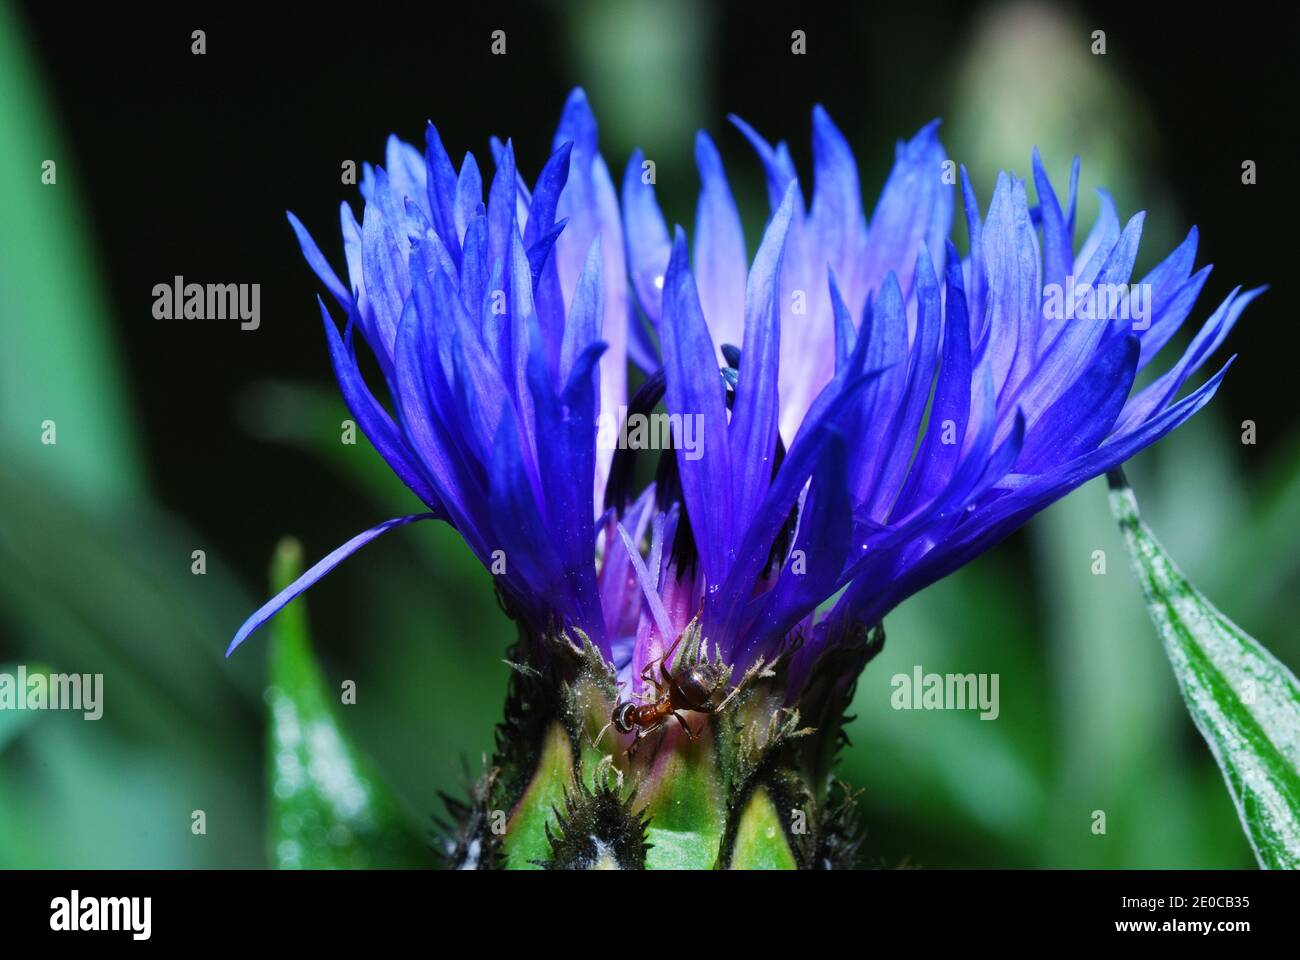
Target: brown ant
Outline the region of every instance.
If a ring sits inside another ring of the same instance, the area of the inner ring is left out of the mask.
[[[654,685],[655,694],[636,695],[650,702],[638,704],[633,700],[620,702],[613,709],[610,722],[601,732],[601,736],[612,724],[621,735],[636,731],[636,737],[626,752],[629,757],[633,756],[642,740],[665,725],[671,719],[676,719],[690,741],[698,739],[700,732],[693,731],[679,711],[693,711],[711,715],[720,712],[740,691],[740,685],[717,704],[712,703],[714,696],[728,681],[732,669],[718,660],[710,662],[705,654],[695,657],[684,673],[674,674],[668,667],[674,652],[691,628],[689,624],[662,656],[646,665],[641,674],[642,682]],[[655,664],[659,665],[661,679],[656,681],[652,675]]]

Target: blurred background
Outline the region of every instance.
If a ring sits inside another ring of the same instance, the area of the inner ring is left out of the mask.
[[[1297,24],[1240,16],[1214,22],[1136,4],[916,3],[816,12],[794,4],[595,1],[493,5],[429,17],[372,8],[294,15],[267,4],[245,17],[218,10],[65,10],[54,4],[0,6],[0,624],[0,667],[105,673],[105,718],[91,723],[72,713],[0,714],[0,867],[227,867],[267,865],[266,646],[255,642],[229,663],[221,655],[236,626],[267,596],[270,555],[282,535],[297,535],[309,562],[368,526],[416,506],[368,445],[338,442],[344,410],[334,388],[313,297],[319,292],[283,216],[294,209],[340,269],[337,203],[360,198],[339,180],[343,161],[379,160],[389,131],[418,142],[432,117],[454,157],[471,148],[489,170],[488,136],[511,136],[530,183],[546,156],[566,92],[583,84],[601,122],[601,147],[617,179],[634,145],[657,161],[659,197],[670,221],[694,223],[693,131],[705,126],[720,144],[753,248],[767,213],[759,166],[725,116],[735,111],[772,140],[787,138],[801,172],[810,170],[810,107],[823,102],[856,149],[869,216],[898,140],[939,115],[948,154],[969,167],[984,206],[1000,167],[1026,175],[1035,143],[1060,184],[1075,153],[1083,157],[1079,239],[1093,220],[1096,186],[1110,188],[1124,217],[1148,209],[1139,276],[1199,224],[1199,262],[1217,265],[1187,328],[1193,331],[1235,284],[1273,286],[1245,315],[1228,346],[1242,355],[1212,407],[1128,468],[1148,522],[1202,591],[1292,668],[1300,667],[1295,601],[1300,580],[1300,427],[1294,403],[1294,266]],[[861,678],[842,774],[863,790],[867,860],[876,865],[1035,867],[1248,867],[1254,863],[1218,771],[1185,712],[1097,482],[1047,511],[999,549],[912,600],[887,620],[888,647]],[[310,625],[329,689],[355,680],[358,700],[339,714],[346,733],[395,791],[400,815],[419,832],[490,747],[507,675],[501,656],[512,635],[483,572],[449,531],[424,524],[378,542],[309,595]],[[889,677],[918,663],[927,671],[999,673],[1001,716],[891,711]],[[178,274],[197,282],[260,283],[262,328],[247,334],[235,322],[154,320],[152,288]],[[506,30],[507,56],[490,55],[490,32]],[[40,444],[43,420],[57,421],[58,444]],[[791,55],[791,31],[806,31],[807,54]],[[191,832],[192,810],[207,812],[207,835]],[[207,54],[190,54],[194,29],[206,31]],[[1092,811],[1107,812],[1107,835],[1092,834]],[[1241,421],[1256,421],[1257,443],[1243,446]],[[57,161],[57,184],[41,184],[44,160]],[[1258,183],[1242,185],[1243,161],[1256,162]],[[1096,549],[1107,552],[1107,575],[1091,573]],[[206,574],[192,574],[192,551],[205,550]]]

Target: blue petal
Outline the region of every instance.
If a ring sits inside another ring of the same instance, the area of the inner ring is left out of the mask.
[[[325,325],[330,356],[346,405],[363,433],[398,476],[416,495],[434,511],[440,511],[439,499],[418,461],[406,446],[395,424],[365,384],[352,351],[347,348],[325,306],[318,297],[318,302]]]
[[[362,240],[363,270],[367,295],[376,320],[376,331],[381,343],[381,349],[391,355],[406,295],[409,290],[409,278],[405,253],[376,205],[367,204],[363,217]]]
[[[390,135],[386,143],[385,164],[391,187],[399,201],[409,200],[417,205],[426,219],[430,216],[426,186],[427,178],[425,159],[417,149],[394,135]]]
[[[1002,174],[981,236],[989,281],[990,314],[983,362],[990,364],[1001,409],[1008,409],[1017,389],[1033,368],[1037,356],[1040,320],[1039,258],[1035,232],[1031,222],[1023,182]]]
[[[785,196],[791,182],[798,180],[787,150],[778,149],[774,150],[751,126],[736,115],[729,115],[728,119],[735,125],[746,138],[757,153],[764,168],[771,208],[774,212],[779,207]],[[798,212],[802,214],[802,196],[797,199]]]
[[[915,443],[930,396],[938,354],[940,332],[943,322],[938,283],[933,273],[929,251],[923,244],[918,254],[915,274],[918,306],[915,339],[911,352],[906,384],[888,431],[882,435],[885,454],[877,470],[871,493],[867,499],[869,516],[883,523],[898,496],[915,449]]]
[[[545,440],[538,445],[538,467],[544,499],[547,531],[560,557],[564,578],[577,605],[571,613],[599,646],[605,643],[604,622],[592,559],[595,549],[594,503],[596,386],[595,368],[607,345],[598,341],[585,347],[577,358],[562,397],[555,394],[541,351],[534,351],[529,360],[529,382],[537,418],[537,431]]]
[[[1113,199],[1107,191],[1099,188],[1097,192],[1099,203],[1099,209],[1096,221],[1075,256],[1073,274],[1078,285],[1092,282],[1102,263],[1119,238],[1120,226],[1116,209]]]
[[[960,169],[965,213],[967,222],[969,243],[969,265],[965,285],[967,292],[967,311],[971,324],[970,339],[973,344],[978,344],[984,336],[986,317],[985,309],[987,300],[987,275],[983,255],[982,222],[975,193],[964,164]]]
[[[504,407],[510,403],[510,388],[478,336],[473,319],[463,306],[446,276],[440,273],[432,282],[433,311],[425,329],[432,328],[441,350],[448,349],[454,372],[449,381],[454,384],[459,398],[457,408],[439,410],[443,422],[451,424],[459,419],[468,430],[470,442],[467,446],[481,462],[486,462]]]
[[[629,159],[623,180],[622,193],[623,209],[626,227],[628,269],[640,304],[653,325],[658,326],[661,317],[664,279],[671,250],[671,245],[666,225],[655,196],[654,185],[642,182],[642,165],[644,161],[641,151],[637,148]]]
[[[564,329],[560,356],[559,377],[560,382],[567,382],[574,364],[581,353],[598,340],[603,309],[602,255],[600,247],[601,241],[598,235],[593,241],[575,291],[567,322]],[[597,370],[592,376],[598,376]]]
[[[411,445],[424,465],[453,524],[482,562],[487,562],[490,552],[482,535],[486,528],[486,507],[481,491],[487,486],[484,471],[472,462],[453,421],[434,412],[453,409],[454,403],[440,366],[427,347],[419,319],[413,303],[404,313],[395,345],[396,396],[400,417]]]
[[[628,273],[617,193],[605,162],[598,151],[597,126],[582,89],[575,89],[568,99],[555,136],[555,146],[567,140],[573,142],[569,178],[561,195],[557,214],[568,219],[568,225],[555,244],[555,256],[560,285],[567,305],[571,302],[593,241],[600,234],[604,293],[600,337],[610,345],[600,362],[601,416],[614,419],[618,406],[626,401],[627,361],[631,304],[628,293]],[[597,461],[602,478],[608,471],[613,450],[601,450]]]
[[[300,220],[291,212],[287,212],[287,217],[298,240],[304,257],[313,271],[345,310],[350,309],[353,299],[351,295],[339,279]]]
[[[770,554],[774,542],[794,505],[834,435],[843,431],[845,417],[859,401],[862,390],[879,375],[879,371],[858,373],[856,379],[842,383],[834,381],[823,390],[823,396],[830,395],[827,403],[814,405],[816,418],[805,422],[766,495],[753,522],[746,531],[728,576],[717,596],[717,611],[706,606],[706,616],[716,628],[713,635],[721,637],[733,662],[751,659],[757,648],[757,639],[752,642],[741,633],[741,615]],[[734,645],[743,641],[743,650],[737,651]]]
[[[489,242],[488,247],[489,263],[494,267],[508,258],[512,234],[516,233],[518,186],[514,153],[512,143],[507,141],[498,161],[497,166],[489,192],[489,200],[487,209]]]
[[[423,513],[391,519],[355,536],[316,563],[291,584],[251,615],[239,629],[224,655],[228,658],[248,637],[298,596],[331,571],[354,552],[389,530],[415,521],[439,519],[434,513]]]
[[[697,448],[693,453],[678,442],[677,457],[684,501],[707,581],[714,586],[722,582],[730,565],[729,550],[733,530],[732,469],[723,387],[712,341],[687,264],[686,239],[678,228],[665,280],[663,313],[660,329],[666,379],[666,405],[669,412],[699,424],[696,434]]]
[[[1032,427],[1047,408],[1072,389],[1082,378],[1092,376],[1090,369],[1096,358],[1096,351],[1108,334],[1118,337],[1124,333],[1125,322],[1114,325],[1107,316],[1077,316],[1078,302],[1066,305],[1065,317],[1055,324],[1056,335],[1038,359],[1037,368],[1020,389],[1005,392],[999,406],[1005,410],[1013,403],[1023,410]],[[1137,251],[1144,215],[1138,214],[1131,219],[1114,245],[1090,287],[1095,303],[1101,293],[1127,283]],[[1084,294],[1076,288],[1077,297]]]
[[[878,300],[868,305],[858,337],[865,344],[864,361],[866,369],[883,371],[861,394],[861,408],[847,434],[855,448],[850,462],[857,475],[854,483],[855,499],[862,500],[869,495],[878,464],[888,451],[882,438],[894,416],[907,381],[908,338],[907,317],[901,290],[895,276],[891,273],[885,279]]]
[[[1124,462],[1139,451],[1154,443],[1202,409],[1215,394],[1232,360],[1193,394],[1147,421],[1131,433],[1118,437],[1026,484],[970,515],[956,533],[894,580],[857,611],[865,622],[875,622],[903,599],[946,575],[995,545],[1035,514],[1085,482]]]
[[[488,232],[485,210],[480,203],[474,216],[469,220],[465,232],[459,285],[462,302],[472,315],[478,316],[488,289],[489,270],[487,255]]]
[[[1170,403],[1186,381],[1224,341],[1247,305],[1267,288],[1261,287],[1239,294],[1240,287],[1234,289],[1201,329],[1176,365],[1130,400],[1121,414],[1117,430],[1122,431],[1133,428]]]
[[[426,128],[426,142],[425,159],[427,170],[427,199],[434,227],[456,263],[459,267],[461,253],[456,220],[456,213],[459,190],[458,177],[435,126],[430,121]]]
[[[482,192],[483,186],[482,177],[476,160],[472,153],[466,152],[457,181],[454,217],[457,238],[463,240],[469,224],[483,200]]]
[[[491,543],[492,551],[503,550],[506,567],[505,580],[514,592],[515,600],[535,615],[541,614],[543,621],[547,610],[563,609],[569,595],[564,586],[560,560],[540,514],[528,466],[525,462],[519,423],[511,408],[506,405],[492,449],[492,460],[489,472],[489,498],[494,538]]]
[[[637,579],[655,622],[664,638],[673,636],[674,632],[671,621],[658,594],[656,583],[641,557],[638,549],[622,524],[618,522],[617,529],[628,556],[633,566]]]
[[[1044,412],[1029,434],[1017,464],[1018,473],[1037,474],[1095,448],[1110,432],[1130,392],[1135,375],[1140,347],[1137,336],[1116,337],[1112,344],[1102,349],[1099,359]]]
[[[698,131],[695,143],[695,156],[701,182],[695,225],[693,266],[703,311],[716,345],[739,343],[743,335],[744,308],[746,301],[746,265],[747,253],[741,221],[716,147],[704,131]],[[663,236],[666,255],[667,234]]]
[[[895,516],[908,516],[918,504],[930,500],[950,479],[963,447],[970,413],[972,365],[971,360],[970,325],[966,312],[966,296],[963,288],[961,263],[950,241],[947,254],[946,309],[942,356],[927,428],[906,486],[891,514]]]
[[[502,371],[503,380],[512,391],[519,409],[521,432],[527,442],[525,453],[532,462],[537,446],[531,396],[527,381],[527,366],[535,330],[552,376],[557,376],[562,329],[542,330],[536,316],[531,290],[531,269],[517,231],[512,234],[510,252],[510,276],[508,297],[513,353],[513,364]]]
[[[942,252],[951,228],[953,198],[951,186],[942,182],[946,155],[938,136],[939,121],[935,120],[920,130],[909,142],[898,144],[894,165],[868,223],[862,280],[868,290],[876,288],[891,271],[897,276],[905,297],[910,294],[917,253],[923,242],[934,253]]]
[[[1060,205],[1043,165],[1038,148],[1034,147],[1032,153],[1033,176],[1041,212],[1044,241],[1043,259],[1044,265],[1044,282],[1064,285],[1073,268],[1073,194],[1071,198],[1071,218],[1062,212]],[[1072,181],[1077,183],[1077,162],[1076,158]]]
[[[833,270],[829,270],[828,284],[834,322],[835,338],[835,373],[840,376],[845,370],[857,341],[857,332],[850,312],[845,304]]]
[[[524,238],[525,247],[530,248],[554,226],[559,198],[568,178],[570,160],[573,144],[567,141],[553,152],[540,174],[532,196]]]
[[[1189,278],[1163,303],[1158,301],[1153,292],[1151,304],[1152,317],[1149,329],[1141,334],[1141,356],[1139,360],[1139,370],[1143,369],[1156,355],[1180,328],[1191,311],[1204,286],[1213,267],[1207,265]]]
[[[869,277],[861,284],[859,274],[867,260],[867,225],[863,210],[856,162],[850,147],[823,107],[817,105],[813,111],[813,152],[814,186],[808,226],[820,260],[828,262],[850,293],[850,301],[857,303],[871,285]]]
[[[779,424],[778,382],[781,326],[780,291],[781,268],[797,185],[792,182],[782,203],[767,228],[750,273],[745,294],[744,345],[729,433],[733,485],[731,546],[736,548],[771,483]]]
[[[1177,313],[1185,297],[1194,264],[1199,237],[1197,228],[1193,226],[1182,243],[1140,281],[1140,285],[1151,288],[1151,328],[1142,333],[1142,357],[1139,362],[1139,371],[1168,339],[1190,310],[1190,303],[1179,317]],[[1197,274],[1203,279],[1210,271],[1206,267]]]
[[[518,171],[516,163],[516,201],[515,218],[518,224],[522,227],[526,222],[531,204],[531,194],[522,173]],[[513,146],[500,140],[494,136],[489,140],[495,166],[500,167],[504,161],[508,146],[513,153]]]
[[[847,484],[848,471],[846,442],[837,430],[829,431],[825,454],[816,467],[800,517],[797,537],[790,557],[799,557],[801,568],[797,570],[792,563],[785,563],[775,586],[764,597],[761,611],[748,629],[753,649],[760,649],[784,638],[797,623],[837,589],[839,576],[852,548],[852,505]]]
[[[1023,485],[971,515],[958,534],[943,546],[945,555],[939,576],[943,575],[994,544],[1040,510],[1083,483],[1121,464],[1180,425],[1205,406],[1216,392],[1235,357],[1195,392],[1137,427]]]

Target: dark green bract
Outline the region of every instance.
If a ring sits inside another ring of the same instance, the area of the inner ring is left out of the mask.
[[[628,737],[616,737],[607,725],[618,695],[614,669],[581,633],[548,636],[546,666],[516,664],[495,754],[469,805],[451,804],[459,824],[447,842],[449,866],[462,869],[780,869],[845,867],[853,864],[858,844],[851,795],[836,783],[831,770],[852,682],[812,683],[798,705],[786,705],[783,663],[756,667],[736,682],[741,692],[718,714],[689,713],[697,739],[688,740],[676,724],[668,724],[646,737],[633,757],[627,755]],[[884,642],[880,628],[847,640],[844,649],[856,650],[858,667]],[[704,655],[697,625],[683,637],[681,658]],[[826,718],[820,729],[802,725],[803,715]]]

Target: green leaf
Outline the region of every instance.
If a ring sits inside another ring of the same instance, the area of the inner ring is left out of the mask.
[[[511,813],[502,845],[505,869],[541,869],[538,863],[551,858],[551,846],[547,836],[547,826],[554,828],[558,819],[556,811],[563,808],[566,792],[573,782],[574,772],[573,754],[567,734],[559,724],[554,724],[548,731],[535,772],[529,785]]]
[[[788,844],[777,810],[765,788],[759,787],[751,797],[738,825],[730,869],[792,870],[797,868],[797,864]]]
[[[298,599],[282,610],[269,627],[271,634],[271,684],[266,697],[270,712],[269,755],[272,792],[271,860],[279,868],[382,868],[431,866],[430,849],[403,818],[398,805],[366,767],[342,732],[330,708],[323,675],[311,651],[304,600]],[[286,539],[278,545],[272,566],[272,591],[276,594],[295,579],[302,569],[301,549],[297,541]]]
[[[36,49],[22,29],[20,12],[10,5],[0,6],[0,89],[5,90],[5,108],[0,113],[0,182],[5,183],[4,216],[0,218],[0,288],[6,292],[0,312],[6,336],[0,355],[0,450],[6,463],[22,453],[41,471],[46,483],[74,496],[85,508],[109,516],[131,501],[146,485],[140,465],[140,444],[123,386],[123,376],[89,237],[84,166],[68,149],[50,118],[57,115],[40,88],[29,51]],[[49,423],[54,443],[41,442]]]
[[[1152,619],[1163,641],[1190,714],[1218,762],[1248,838],[1262,868],[1300,868],[1300,684],[1290,670],[1220,612],[1188,582],[1139,517],[1136,499],[1121,471],[1111,473],[1110,505],[1125,535]]]

